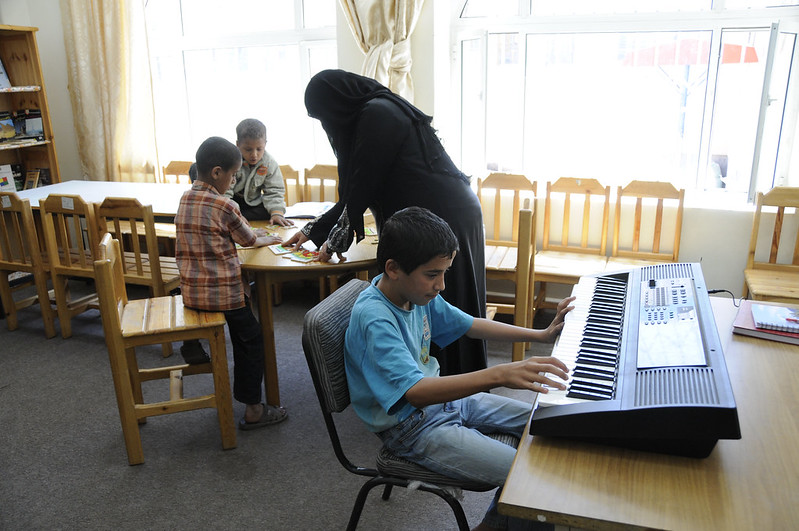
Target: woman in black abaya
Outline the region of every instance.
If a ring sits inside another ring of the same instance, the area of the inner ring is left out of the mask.
[[[329,260],[333,253],[344,253],[356,237],[359,241],[364,237],[363,214],[367,208],[372,211],[379,233],[385,220],[395,212],[409,206],[423,206],[447,221],[458,238],[460,248],[445,279],[446,287],[441,295],[451,304],[476,317],[485,317],[486,300],[483,222],[480,205],[465,175],[458,170],[442,146],[431,125],[432,118],[373,79],[339,70],[325,70],[314,76],[306,88],[305,101],[309,115],[320,120],[338,160],[339,186],[339,202],[324,214],[304,227],[303,231],[287,242],[292,245],[311,239],[320,249],[320,259]],[[469,372],[486,367],[485,342],[463,338],[436,354],[443,375]]]

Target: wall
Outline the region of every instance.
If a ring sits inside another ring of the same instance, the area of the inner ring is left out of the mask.
[[[740,297],[751,225],[752,208],[741,205],[722,210],[707,208],[700,198],[688,198],[684,218],[680,260],[702,262],[705,279],[710,289],[728,289]],[[81,170],[74,134],[74,125],[69,96],[59,0],[1,0],[0,5],[0,24],[35,26],[40,28],[37,36],[55,133],[62,179],[81,178]],[[449,3],[427,0],[412,39],[412,51],[415,57],[412,67],[417,105],[424,111],[437,117],[436,124],[444,140],[457,141],[447,126],[452,121],[441,118],[453,114],[451,91],[449,56]],[[339,7],[338,13],[339,67],[359,73],[364,56],[356,44]]]
[[[59,0],[1,0],[0,5],[0,24],[37,27],[36,36],[50,111],[59,166],[62,180],[81,179],[82,175],[77,143],[74,133],[75,128],[68,88],[68,79]]]

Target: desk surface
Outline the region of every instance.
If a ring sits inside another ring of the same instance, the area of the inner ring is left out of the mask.
[[[31,205],[34,209],[38,208],[39,200],[45,198],[50,194],[77,195],[87,202],[100,203],[107,197],[132,197],[137,199],[143,204],[152,204],[154,216],[175,216],[181,196],[191,185],[185,184],[147,183],[72,180],[17,192],[18,197],[29,198]]]
[[[729,298],[711,298],[737,406],[742,436],[742,440],[720,440],[708,459],[697,459],[660,455],[575,442],[527,436],[523,438],[499,503],[499,509],[503,513],[588,529],[646,528],[707,530],[760,529],[793,529],[799,522],[799,417],[796,411],[799,397],[799,346],[731,334],[732,322],[737,311]]]
[[[311,278],[321,275],[330,275],[335,274],[339,271],[345,271],[368,268],[376,263],[377,236],[367,236],[363,241],[353,244],[345,254],[346,260],[341,263],[335,255],[330,262],[309,262],[305,263],[294,261],[281,255],[277,255],[267,247],[253,248],[241,248],[238,253],[243,269],[253,271],[266,270],[278,273],[300,272]],[[269,228],[269,232],[277,233],[285,242],[309,220],[295,219],[295,226],[289,227]],[[267,227],[267,222],[251,221],[253,227]]]

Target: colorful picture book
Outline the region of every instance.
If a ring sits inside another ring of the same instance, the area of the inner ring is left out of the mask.
[[[9,78],[1,59],[0,61],[0,89],[7,89],[12,87],[12,85]]]
[[[753,307],[760,306],[768,306],[772,308],[799,311],[799,310],[778,305],[769,305],[757,303],[747,300],[742,301],[735,319],[733,323],[733,333],[743,335],[792,344],[799,345],[799,332],[793,332],[766,328],[756,326],[753,314]]]
[[[285,247],[281,244],[273,244],[275,245],[270,245],[269,248],[272,252],[278,255],[281,255],[293,252],[294,248],[287,248]]]
[[[305,263],[314,261],[318,257],[319,253],[316,251],[312,251],[302,248],[296,250],[291,250],[291,252],[283,255],[284,258],[288,258],[294,261],[303,262]]]

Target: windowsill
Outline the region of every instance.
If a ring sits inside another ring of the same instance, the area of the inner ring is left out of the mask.
[[[685,209],[728,211],[754,212],[754,205],[747,201],[747,194],[743,192],[728,192],[720,190],[693,190],[687,189],[685,196]]]

